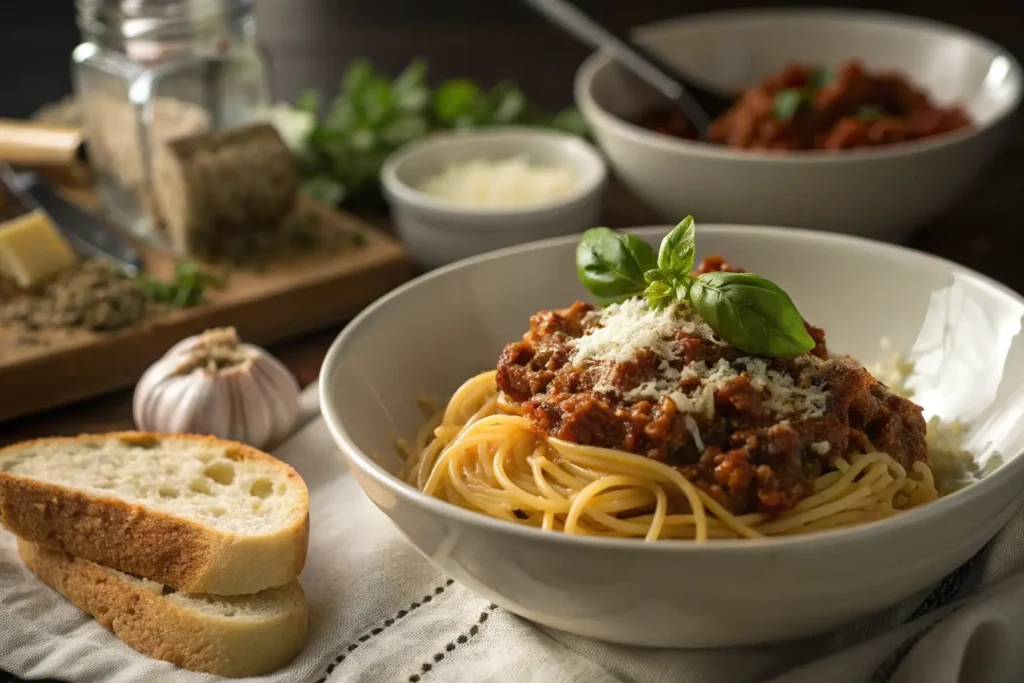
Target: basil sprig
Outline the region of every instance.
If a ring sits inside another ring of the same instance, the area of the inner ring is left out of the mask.
[[[643,295],[652,309],[660,309],[675,301],[686,302],[727,343],[747,353],[772,357],[786,357],[808,352],[816,345],[806,330],[802,317],[790,298],[782,289],[765,278],[749,273],[712,272],[696,278],[691,276],[695,255],[694,221],[689,215],[664,238],[657,253],[641,238],[604,227],[591,229],[585,232],[576,250],[577,273],[582,284],[604,303],[618,302]]]

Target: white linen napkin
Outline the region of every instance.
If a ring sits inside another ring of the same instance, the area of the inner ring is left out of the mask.
[[[717,650],[652,650],[611,645],[539,627],[493,605],[439,574],[364,496],[338,454],[322,420],[317,417],[275,453],[298,470],[309,486],[311,515],[310,559],[300,579],[310,603],[309,640],[305,650],[286,670],[257,679],[269,683],[484,683],[488,682],[557,683],[666,682],[695,683],[1020,683],[1024,674],[1024,558],[1024,512],[1017,515],[987,548],[936,587],[881,615],[818,638],[770,647]],[[72,683],[157,681],[208,683],[216,677],[188,672],[138,654],[33,577],[18,561],[14,537],[0,530],[0,668],[25,678],[54,678]],[[314,387],[303,394],[307,407],[315,404]]]

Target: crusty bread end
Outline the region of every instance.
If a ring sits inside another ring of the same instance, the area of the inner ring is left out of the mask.
[[[296,580],[304,566],[308,543],[308,492],[295,470],[255,448],[207,436],[123,432],[31,441],[0,450],[0,522],[18,537],[134,575],[145,577],[183,592],[222,595],[252,594]],[[164,468],[137,478],[124,474],[132,467],[149,468],[158,454]],[[260,477],[252,484],[240,478],[250,470]],[[231,482],[221,476],[225,468],[239,472]],[[275,505],[272,516],[256,514]],[[265,486],[268,479],[282,494]],[[178,487],[172,491],[164,490],[172,483]]]
[[[295,582],[254,595],[225,598],[169,592],[160,584],[130,576],[70,555],[19,540],[19,553],[25,565],[42,580],[133,648],[148,656],[170,662],[185,669],[230,677],[257,676],[278,670],[290,662],[304,647],[307,629],[307,603],[301,587]]]

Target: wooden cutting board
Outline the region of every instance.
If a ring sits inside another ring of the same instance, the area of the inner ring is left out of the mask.
[[[325,227],[363,233],[365,243],[338,251],[300,252],[269,263],[259,271],[233,270],[223,289],[207,288],[203,304],[148,319],[143,325],[112,333],[98,333],[77,329],[30,332],[20,325],[0,325],[0,422],[135,384],[142,372],[178,340],[211,327],[234,325],[242,339],[262,346],[347,320],[371,302],[409,278],[413,270],[401,244],[391,236],[353,216],[309,201],[307,210],[314,212]],[[174,258],[160,251],[142,248],[147,270],[163,278],[173,271]],[[92,201],[88,194],[70,197],[86,205]]]

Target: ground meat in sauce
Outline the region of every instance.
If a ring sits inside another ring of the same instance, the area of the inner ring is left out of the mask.
[[[761,512],[774,515],[789,509],[812,492],[814,478],[831,468],[836,456],[871,445],[890,454],[908,469],[914,461],[926,461],[925,426],[920,407],[890,392],[857,363],[847,358],[825,362],[804,358],[770,359],[770,368],[799,378],[807,362],[821,366],[819,381],[827,392],[827,407],[823,416],[786,419],[764,410],[762,392],[752,385],[747,372],[727,381],[714,393],[715,413],[711,419],[702,414],[683,414],[671,399],[629,401],[615,394],[594,391],[599,369],[589,360],[582,368],[573,366],[571,341],[598,325],[591,304],[576,301],[569,309],[537,312],[521,342],[507,344],[497,366],[497,386],[519,405],[536,430],[575,443],[631,451],[670,464],[734,513]],[[723,358],[731,362],[743,356],[738,350],[682,331],[676,337],[679,359],[671,364],[676,367],[703,360],[709,367]],[[629,361],[618,363],[605,377],[622,394],[655,377],[662,358],[644,348]],[[824,331],[806,324],[817,344],[811,355],[823,360],[828,357]],[[694,274],[732,269],[722,258],[704,259]],[[704,448],[700,450],[688,425],[688,417],[696,423]],[[692,378],[679,385],[684,392],[695,389]],[[811,447],[822,442],[830,444],[826,453]]]
[[[840,66],[833,78],[819,89],[790,118],[778,119],[775,105],[777,94],[784,90],[801,91],[813,81],[816,69],[804,64],[791,64],[741,94],[731,108],[712,122],[709,132],[710,141],[736,148],[776,151],[819,149],[835,150],[886,145],[935,136],[970,127],[970,119],[960,107],[944,107],[932,102],[926,94],[898,73],[870,73],[857,60],[849,60]],[[638,125],[670,136],[693,139],[697,131],[676,107],[662,106],[645,111],[635,120]]]

